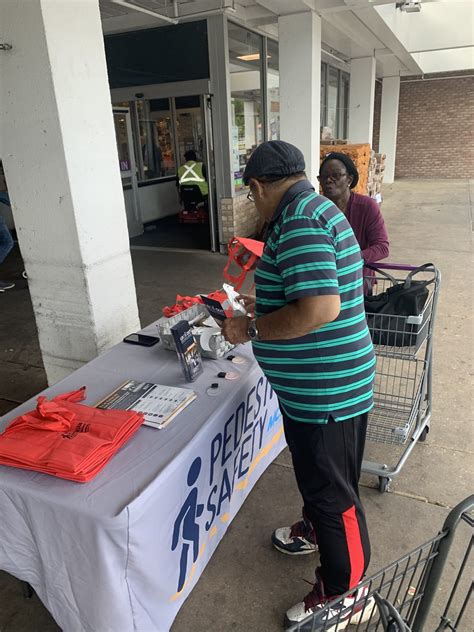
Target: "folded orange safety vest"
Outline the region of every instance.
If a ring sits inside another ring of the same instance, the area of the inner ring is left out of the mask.
[[[143,423],[144,415],[133,411],[98,409],[77,403],[85,398],[86,387],[59,395],[48,401],[43,395],[38,398],[36,409],[17,417],[0,436],[0,465],[5,465],[42,472],[65,479],[80,482],[86,482],[92,479],[130,438]]]

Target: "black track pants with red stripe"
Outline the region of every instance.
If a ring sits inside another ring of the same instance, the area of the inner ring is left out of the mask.
[[[320,554],[320,572],[327,596],[337,596],[356,586],[363,576],[370,562],[370,544],[364,512],[359,496],[358,486],[364,449],[368,414],[364,414],[341,422],[335,422],[331,417],[327,424],[316,424],[294,421],[283,414],[285,435],[292,457],[297,483],[304,502],[304,512],[314,527]]]

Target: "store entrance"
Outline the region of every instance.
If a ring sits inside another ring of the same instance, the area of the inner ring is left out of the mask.
[[[130,124],[133,137],[136,171],[136,198],[135,215],[141,231],[130,231],[132,248],[156,248],[218,250],[215,185],[212,144],[210,100],[205,94],[175,97],[148,99],[142,98],[127,102],[121,102],[119,106],[127,106],[130,111]],[[190,151],[195,152],[197,162],[202,164],[196,171],[202,172],[207,182],[209,193],[204,204],[200,200],[198,213],[188,212],[194,208],[194,200],[185,199],[178,186],[178,173],[186,161],[185,154]],[[132,188],[130,170],[122,170],[130,166],[123,141],[124,131],[124,122],[115,118],[117,138],[124,188]],[[116,110],[122,113],[123,107]]]

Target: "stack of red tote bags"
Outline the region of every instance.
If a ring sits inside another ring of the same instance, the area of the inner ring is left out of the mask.
[[[36,409],[17,417],[0,436],[0,465],[4,465],[37,471],[73,481],[82,482],[90,481],[106,464],[117,451],[126,443],[145,420],[143,414],[131,411],[97,409],[77,403],[85,398],[85,387],[78,390],[63,394],[49,400],[42,396],[38,398]]]

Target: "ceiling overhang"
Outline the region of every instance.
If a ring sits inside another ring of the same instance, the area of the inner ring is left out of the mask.
[[[315,11],[321,17],[323,58],[339,62],[345,67],[349,66],[349,60],[370,56],[376,57],[376,76],[413,75],[454,69],[461,64],[460,59],[474,58],[472,20],[466,20],[456,28],[442,28],[450,14],[456,26],[461,20],[460,5],[473,5],[469,0],[423,0],[421,13],[409,14],[395,8],[395,0],[100,0],[104,33],[109,33],[150,27],[205,18],[222,12],[242,24],[276,37],[279,16]],[[425,32],[423,24],[429,25],[430,33]]]

